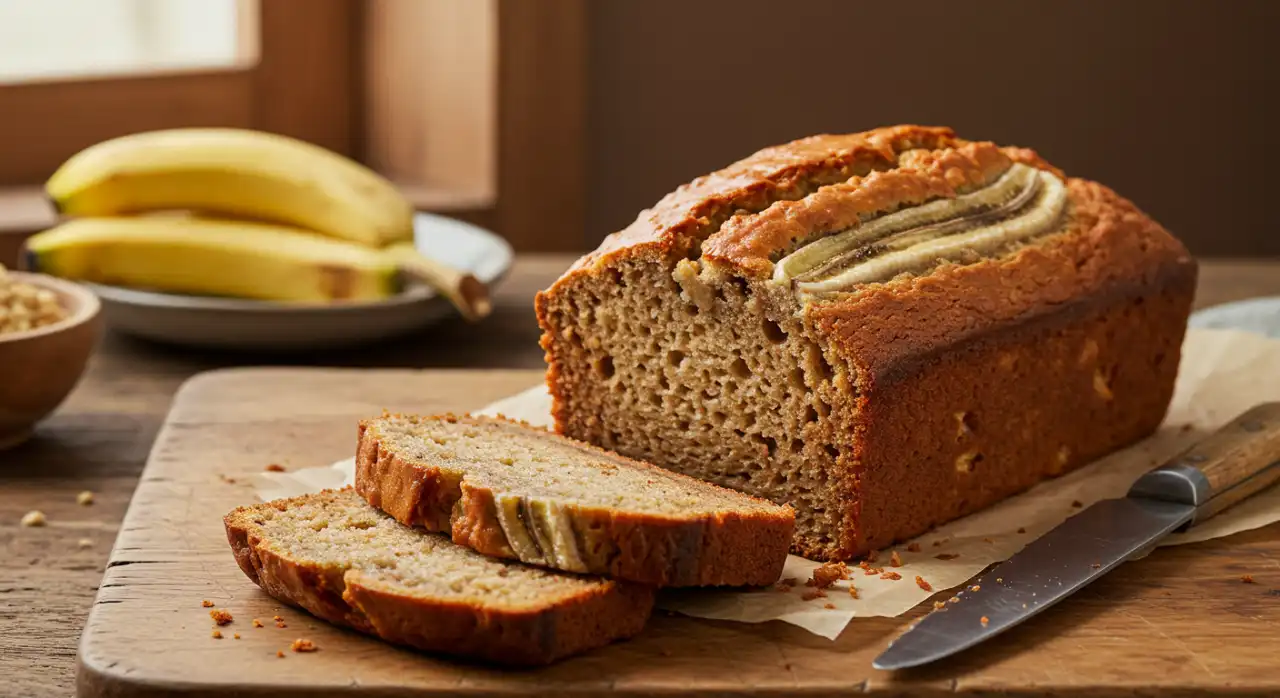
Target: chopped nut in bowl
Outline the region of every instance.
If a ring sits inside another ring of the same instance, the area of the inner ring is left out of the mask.
[[[0,449],[14,446],[28,439],[36,425],[61,404],[78,382],[96,345],[101,332],[100,305],[96,296],[83,286],[47,275],[9,271],[0,265]]]

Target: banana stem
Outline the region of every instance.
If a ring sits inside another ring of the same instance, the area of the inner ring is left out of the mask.
[[[469,322],[475,322],[490,314],[492,306],[487,287],[473,275],[450,267],[420,253],[412,243],[396,243],[384,249],[395,259],[402,273],[429,285],[447,298]]]

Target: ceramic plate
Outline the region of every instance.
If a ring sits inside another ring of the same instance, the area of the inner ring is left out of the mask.
[[[105,322],[114,330],[165,343],[204,348],[272,351],[331,348],[360,344],[408,333],[457,313],[450,303],[427,286],[412,286],[400,295],[383,301],[304,305],[292,305],[263,301],[177,295],[87,283],[101,298]],[[441,261],[472,273],[492,290],[512,265],[513,250],[503,239],[479,227],[442,216],[418,212],[415,218],[415,242],[419,250]]]
[[[1233,329],[1251,332],[1274,338],[1280,339],[1280,296],[1255,298],[1215,306],[1198,311],[1191,316],[1189,323],[1190,327],[1220,329]]]

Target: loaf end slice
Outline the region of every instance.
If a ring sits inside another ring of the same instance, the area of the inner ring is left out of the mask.
[[[541,569],[487,557],[452,543],[442,536],[401,525],[347,488],[238,508],[223,518],[228,540],[243,573],[276,599],[304,609],[321,619],[396,643],[432,652],[514,666],[544,665],[639,633],[653,608],[654,592],[650,587]]]
[[[355,488],[367,501],[404,523],[450,533],[454,542],[489,555],[567,571],[596,574],[658,586],[766,585],[778,580],[787,557],[794,526],[794,513],[790,508],[681,475],[521,423],[498,418],[447,415],[431,417],[386,415],[360,423]]]

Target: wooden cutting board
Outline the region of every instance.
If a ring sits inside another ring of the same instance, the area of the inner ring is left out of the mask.
[[[246,369],[204,373],[183,386],[154,447],[115,546],[80,646],[79,691],[84,696],[364,696],[657,695],[951,695],[956,692],[1009,692],[1028,695],[1113,695],[1280,694],[1280,525],[1221,540],[1166,548],[1122,568],[1035,619],[964,656],[899,677],[870,668],[871,659],[923,608],[902,619],[857,618],[834,643],[783,623],[747,624],[709,621],[658,613],[640,636],[542,669],[511,672],[439,659],[330,626],[265,595],[238,570],[228,547],[220,518],[230,509],[256,500],[243,478],[274,462],[301,469],[353,456],[356,420],[388,409],[407,412],[466,411],[532,386],[543,378],[538,371],[386,371],[290,369]],[[234,619],[215,640],[205,598],[232,612]],[[321,649],[307,655],[288,651],[294,638],[309,638]],[[274,615],[284,617],[287,628],[275,628]]]

